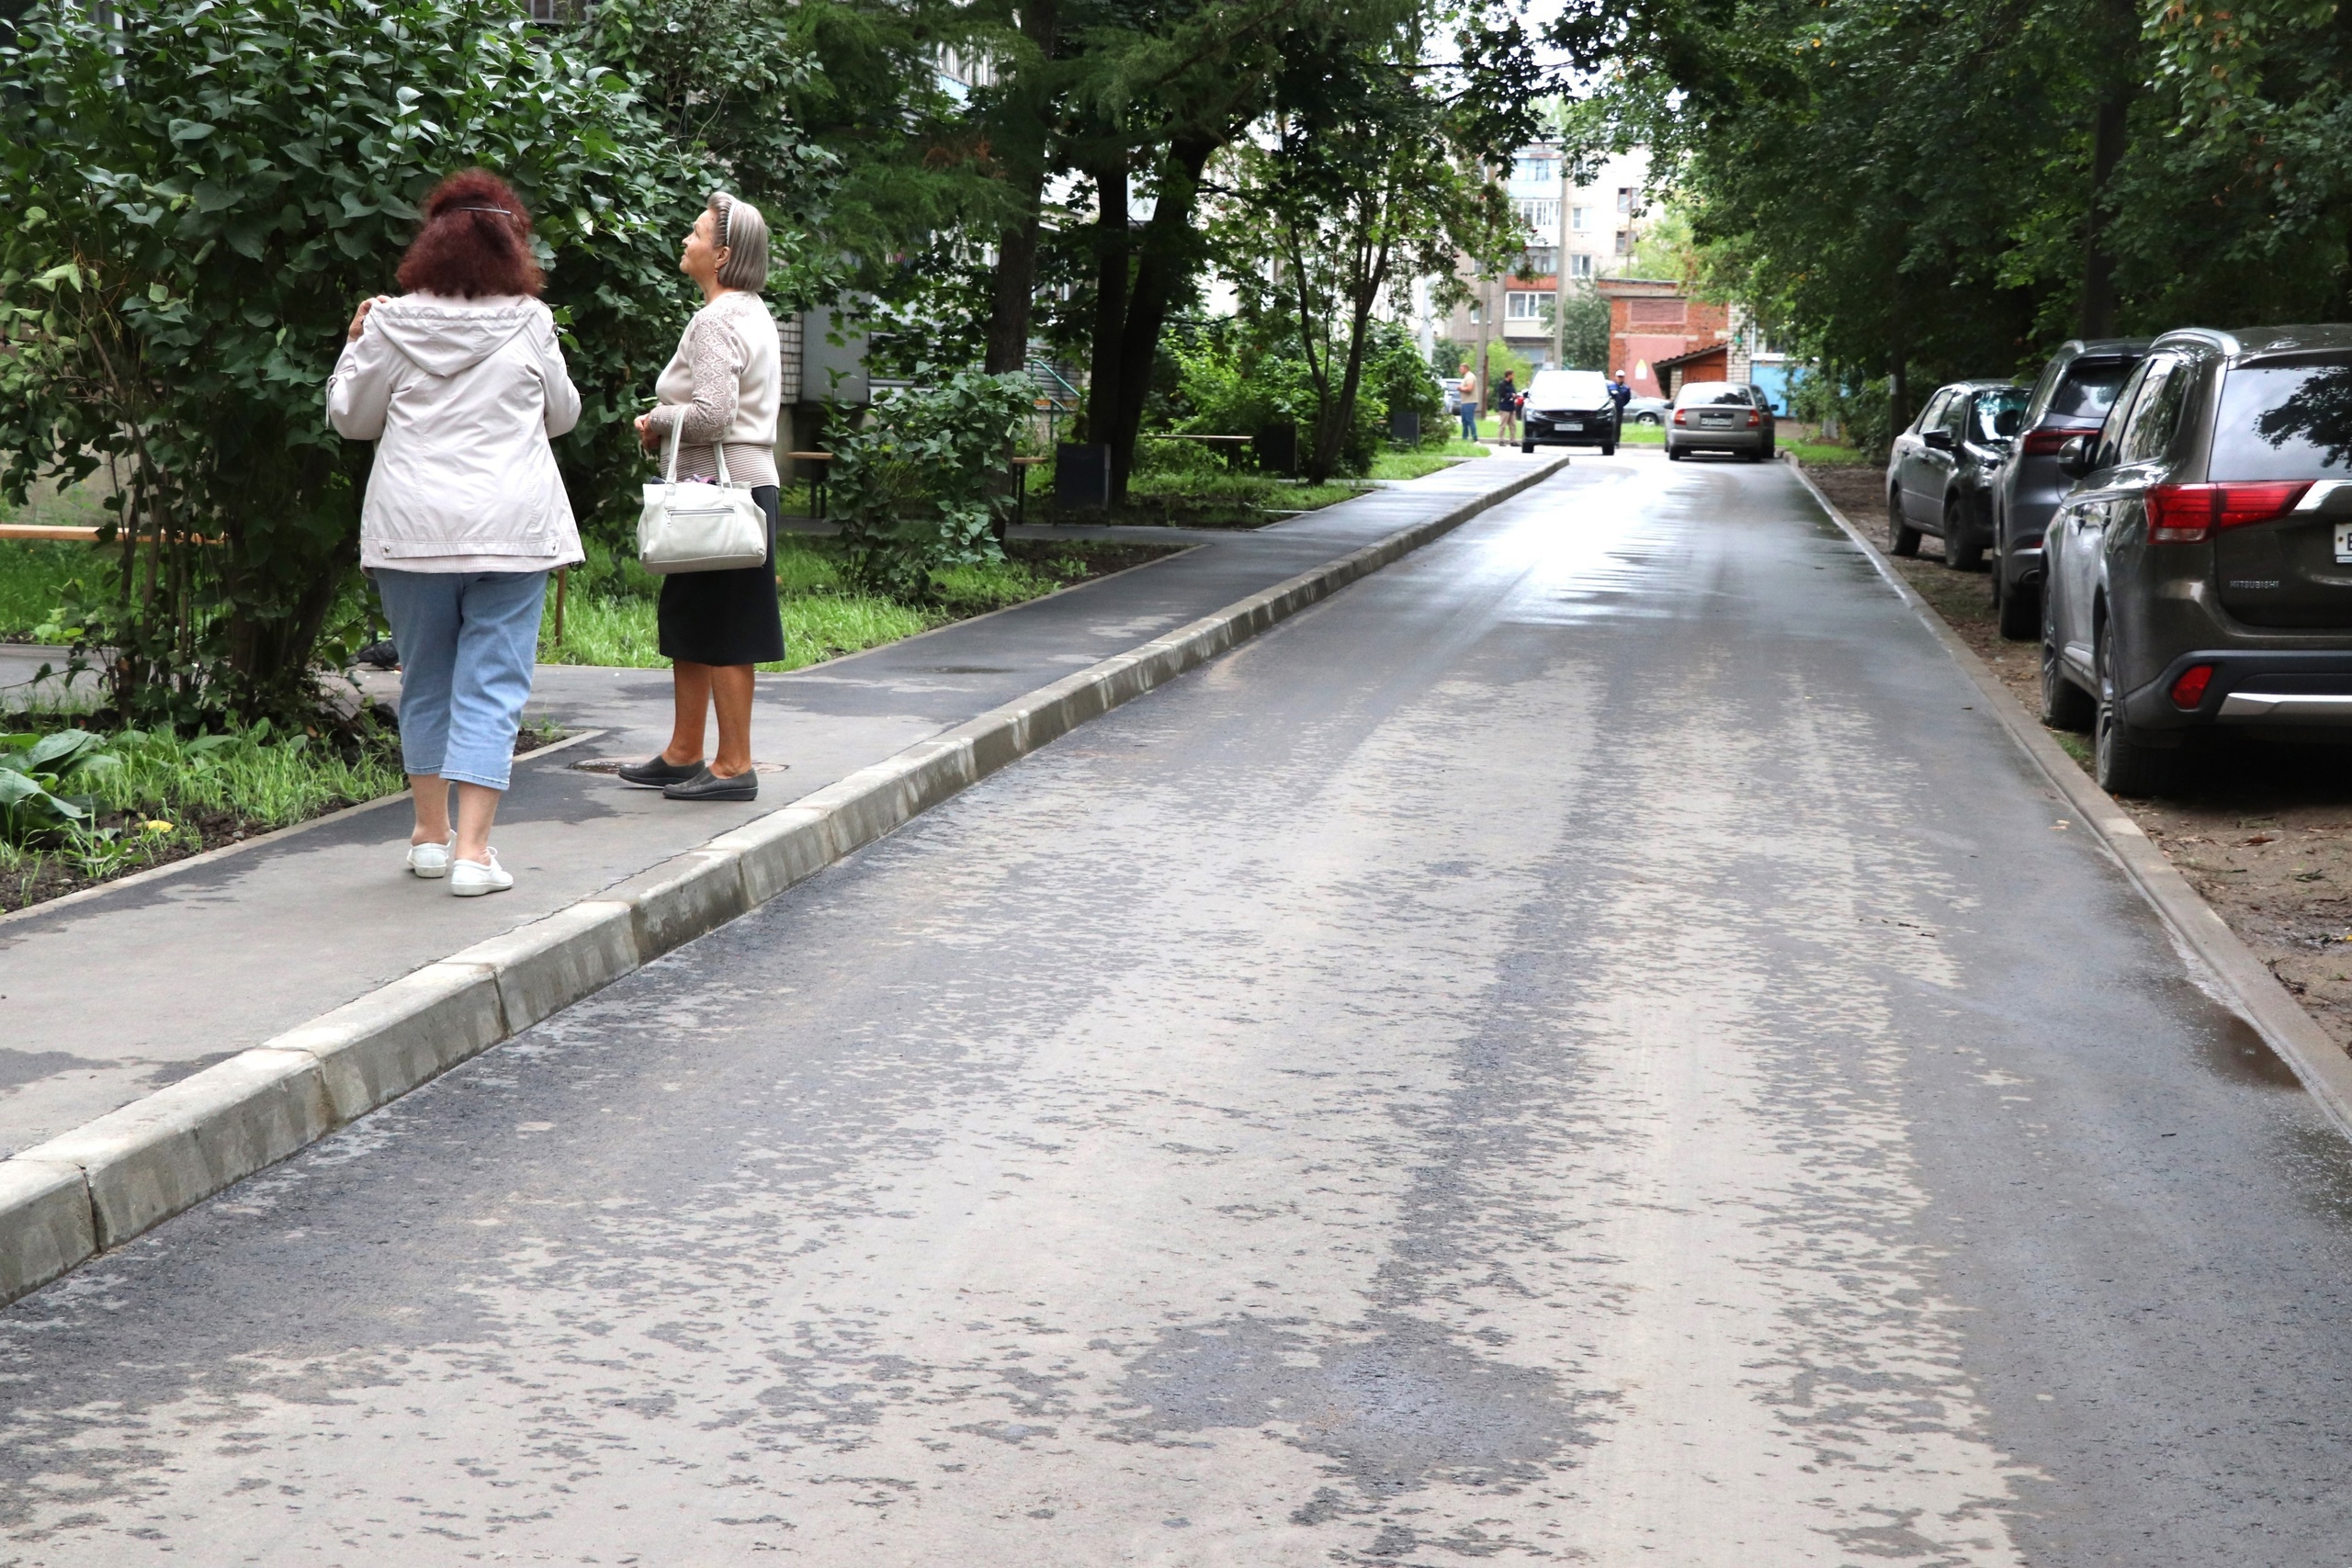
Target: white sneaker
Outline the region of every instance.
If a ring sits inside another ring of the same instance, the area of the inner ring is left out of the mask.
[[[514,885],[514,877],[499,864],[494,849],[486,851],[487,863],[460,859],[452,860],[449,866],[450,891],[457,897],[476,897],[510,889]]]
[[[407,867],[419,878],[437,879],[446,875],[448,870],[454,842],[453,839],[444,843],[411,844],[407,855]]]

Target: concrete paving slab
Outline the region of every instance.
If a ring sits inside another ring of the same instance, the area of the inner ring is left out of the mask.
[[[760,681],[754,755],[771,769],[757,804],[679,806],[580,764],[648,753],[667,737],[671,694],[667,671],[542,666],[531,711],[569,727],[606,731],[586,746],[519,762],[495,838],[518,886],[492,899],[458,899],[403,871],[406,813],[394,807],[326,821],[296,837],[65,905],[0,919],[0,1156],[52,1138],[449,955],[613,889],[749,821],[1022,694],[1526,475],[1555,459],[1509,455],[1468,464],[1254,533],[1121,528],[1102,533],[1201,544],[1179,557],[845,660]],[[0,686],[25,680],[54,649],[0,649]],[[396,701],[397,678],[370,678],[373,688]]]

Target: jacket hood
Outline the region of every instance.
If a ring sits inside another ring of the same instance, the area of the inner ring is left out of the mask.
[[[537,300],[516,298],[471,300],[410,294],[389,300],[369,312],[367,329],[382,333],[389,343],[429,375],[445,378],[462,373],[490,355],[528,326],[544,307]]]

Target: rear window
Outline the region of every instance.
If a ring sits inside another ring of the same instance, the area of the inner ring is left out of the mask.
[[[2352,470],[2352,364],[2244,367],[2229,371],[2223,382],[2209,477],[2214,480],[2313,479]]]
[[[2022,427],[2024,412],[2031,393],[2022,387],[1981,391],[1974,401],[1973,439],[1982,443],[2013,438]]]
[[[2084,361],[2072,365],[2053,394],[2048,414],[2075,419],[2102,420],[2112,405],[2117,393],[2135,365],[2133,361]]]
[[[1722,405],[1750,406],[1750,398],[1747,387],[1723,382],[1695,382],[1687,384],[1677,393],[1676,401],[1678,406]]]

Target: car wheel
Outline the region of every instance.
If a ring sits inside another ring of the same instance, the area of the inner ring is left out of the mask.
[[[2053,607],[2045,594],[2042,604],[2041,665],[2041,720],[2048,728],[2080,733],[2091,727],[2096,706],[2092,698],[2067,676],[2059,649],[2052,611]]]
[[[1662,419],[1655,413],[1645,412],[1639,415],[1634,416],[1635,423],[1642,424],[1654,426],[1662,424]]]
[[[1535,444],[1531,440],[1522,442],[1521,448],[1523,454],[1532,454],[1535,449]]]
[[[1613,457],[1616,446],[1614,443],[1603,443],[1600,448],[1600,454],[1605,457]]]
[[[1666,446],[1666,456],[1668,461],[1681,461],[1684,456],[1683,451],[1669,441]]]
[[[2177,750],[2151,746],[2145,731],[2125,720],[2120,711],[2120,697],[2110,667],[2110,639],[2103,627],[2097,641],[2095,660],[2099,686],[2093,739],[2095,777],[2100,787],[2117,795],[2143,795],[2161,794],[2170,786],[2177,761]]]
[[[1921,537],[1919,531],[1912,527],[1904,520],[1899,491],[1889,491],[1888,547],[1891,554],[1900,557],[1917,556]]]
[[[1941,543],[1943,562],[1949,569],[1973,571],[1980,566],[1983,558],[1983,547],[1974,541],[1966,523],[1962,506],[1957,497],[1947,500],[1943,513]]]
[[[1993,598],[1999,635],[2007,640],[2022,641],[2032,638],[2040,626],[2039,592],[2019,584],[2007,581],[2007,568],[2005,560],[1996,559],[1993,566],[1992,581]]]

